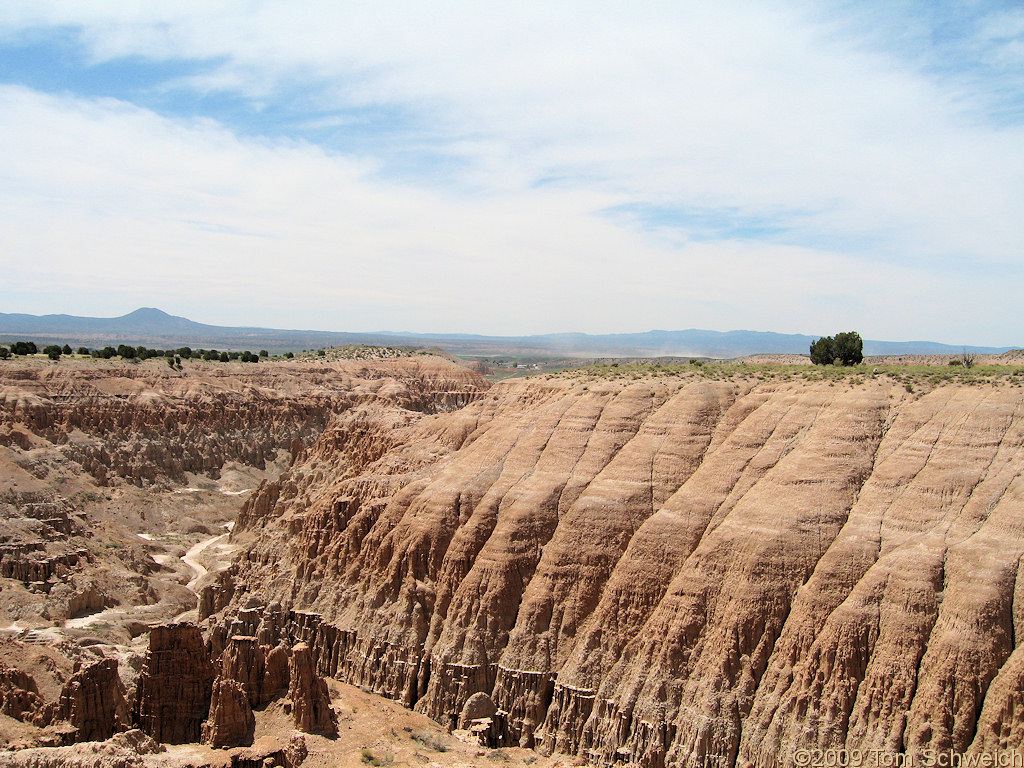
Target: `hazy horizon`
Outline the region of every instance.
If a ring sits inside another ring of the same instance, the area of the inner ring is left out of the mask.
[[[147,305],[213,325],[518,336],[563,332],[630,333],[637,329],[744,329],[809,334],[855,329],[866,338],[1012,347],[1024,322],[1024,150],[1024,9],[1015,3],[745,2],[619,6],[565,3],[505,7],[451,2],[415,9],[399,3],[325,4],[58,2],[12,0],[0,16],[0,241],[2,312],[116,317]]]
[[[612,331],[604,334],[591,334],[576,330],[562,330],[546,331],[535,334],[510,335],[438,330],[412,331],[405,329],[382,328],[365,331],[353,331],[343,328],[302,328],[295,326],[272,327],[253,322],[224,326],[185,316],[156,307],[139,307],[132,311],[118,316],[79,316],[66,313],[0,313],[0,317],[12,314],[23,314],[33,317],[69,317],[75,319],[113,321],[141,314],[145,316],[155,314],[221,329],[258,329],[275,332],[322,334],[381,335],[408,339],[425,336],[425,341],[447,337],[478,337],[483,340],[520,339],[566,336],[589,336],[595,338],[614,336],[644,336],[655,334],[705,333],[722,335],[739,334],[816,337],[834,334],[844,329],[830,329],[816,333],[807,331],[785,334],[769,329],[745,328],[720,329],[704,328],[654,328]],[[941,339],[888,339],[864,338],[868,345],[888,344],[935,344],[952,347],[959,346]],[[973,348],[1010,349],[1024,348],[1024,345],[985,345],[969,343],[962,346],[966,349]],[[903,352],[897,353],[876,351],[867,354],[932,354],[929,352]],[[19,332],[6,330],[0,325],[0,337],[9,337]],[[586,350],[577,350],[578,354],[587,355]],[[704,354],[695,350],[692,354]]]

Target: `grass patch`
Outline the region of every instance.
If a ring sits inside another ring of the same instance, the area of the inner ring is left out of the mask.
[[[872,381],[889,381],[899,384],[925,385],[935,387],[951,384],[964,385],[1013,385],[1024,381],[1024,366],[999,364],[967,366],[862,363],[854,366],[815,366],[788,364],[716,363],[705,362],[699,365],[693,364],[668,365],[659,363],[645,364],[627,364],[611,363],[564,371],[559,376],[584,382],[605,381],[631,381],[649,377],[673,377],[679,379],[757,382],[762,383],[794,381],[844,383],[856,386]]]
[[[382,756],[375,755],[373,751],[366,747],[361,749],[361,761],[365,764],[379,768],[382,766],[390,766],[393,762],[395,756],[391,753],[386,753]]]
[[[422,730],[420,731],[415,731],[410,734],[410,738],[425,748],[442,753],[448,750],[447,746],[441,741],[439,735],[429,731]]]

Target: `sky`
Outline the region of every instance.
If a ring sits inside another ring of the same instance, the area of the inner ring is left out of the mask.
[[[511,335],[575,331],[602,333],[695,328],[821,334],[857,329],[865,338],[1024,347],[1024,7],[1019,2],[719,0],[715,2],[344,2],[219,0],[5,0],[0,10],[0,312],[117,316],[148,305],[204,323],[345,331],[455,332]]]

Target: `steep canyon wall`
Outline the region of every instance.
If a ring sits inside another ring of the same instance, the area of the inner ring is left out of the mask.
[[[887,378],[839,382],[693,376],[583,381],[570,376],[507,382],[452,413],[425,414],[369,401],[345,410],[281,480],[265,483],[245,505],[236,532],[255,538],[233,568],[202,597],[215,647],[235,633],[311,643],[321,672],[370,687],[454,727],[469,696],[483,691],[497,706],[501,741],[583,756],[596,762],[633,761],[645,765],[790,765],[796,749],[846,747],[910,753],[1020,748],[1024,740],[1023,588],[1018,584],[1024,550],[1024,421],[1021,390],[1011,382],[940,386],[914,394]],[[272,617],[254,605],[275,603]]]

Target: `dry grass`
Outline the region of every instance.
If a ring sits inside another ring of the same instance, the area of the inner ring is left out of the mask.
[[[677,379],[759,382],[779,382],[794,381],[842,383],[856,386],[872,381],[888,381],[903,385],[908,391],[933,388],[946,385],[983,385],[1024,386],[1024,365],[1008,365],[990,364],[971,367],[945,365],[885,364],[866,363],[855,366],[816,366],[779,364],[713,363],[706,362],[687,365],[666,365],[656,364],[622,365],[614,363],[566,371],[553,375],[585,383],[600,381],[628,381],[663,377]]]

